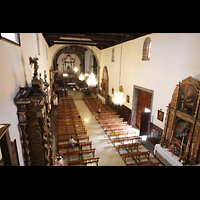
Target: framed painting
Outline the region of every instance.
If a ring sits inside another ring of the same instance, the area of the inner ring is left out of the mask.
[[[159,111],[158,109],[157,119],[163,122],[164,117],[164,113],[161,108]]]

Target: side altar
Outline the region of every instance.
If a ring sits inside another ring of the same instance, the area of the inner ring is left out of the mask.
[[[173,146],[173,152],[170,150],[172,153],[178,157],[180,161],[183,160],[185,165],[195,165],[200,163],[200,130],[200,81],[190,76],[178,84],[175,89],[173,93],[171,101],[169,104],[166,115],[164,129],[161,140],[160,145],[163,149],[162,153],[164,156],[167,150]],[[157,146],[157,150],[161,149]]]

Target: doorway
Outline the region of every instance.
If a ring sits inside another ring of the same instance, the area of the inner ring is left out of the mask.
[[[149,125],[150,125],[152,109],[153,101],[153,95],[154,91],[149,89],[134,85],[133,92],[133,105],[132,112],[131,125],[136,128],[140,130],[140,135],[147,135],[149,130]]]

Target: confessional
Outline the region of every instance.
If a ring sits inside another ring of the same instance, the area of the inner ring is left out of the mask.
[[[165,121],[164,131],[163,132],[161,142],[161,146],[165,148],[169,148],[172,144],[177,148],[175,153],[179,158],[184,157],[188,165],[194,165],[200,163],[200,151],[199,147],[200,143],[200,95],[199,90],[200,92],[200,81],[191,77],[188,77],[178,84],[174,90],[171,101],[168,106]]]

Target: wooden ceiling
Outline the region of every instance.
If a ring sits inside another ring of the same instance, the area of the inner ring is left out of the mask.
[[[62,44],[76,45],[80,45],[95,46],[102,50],[103,49],[122,43],[120,41],[125,42],[151,33],[42,33],[49,47],[53,46],[55,44],[59,44],[64,45]]]

